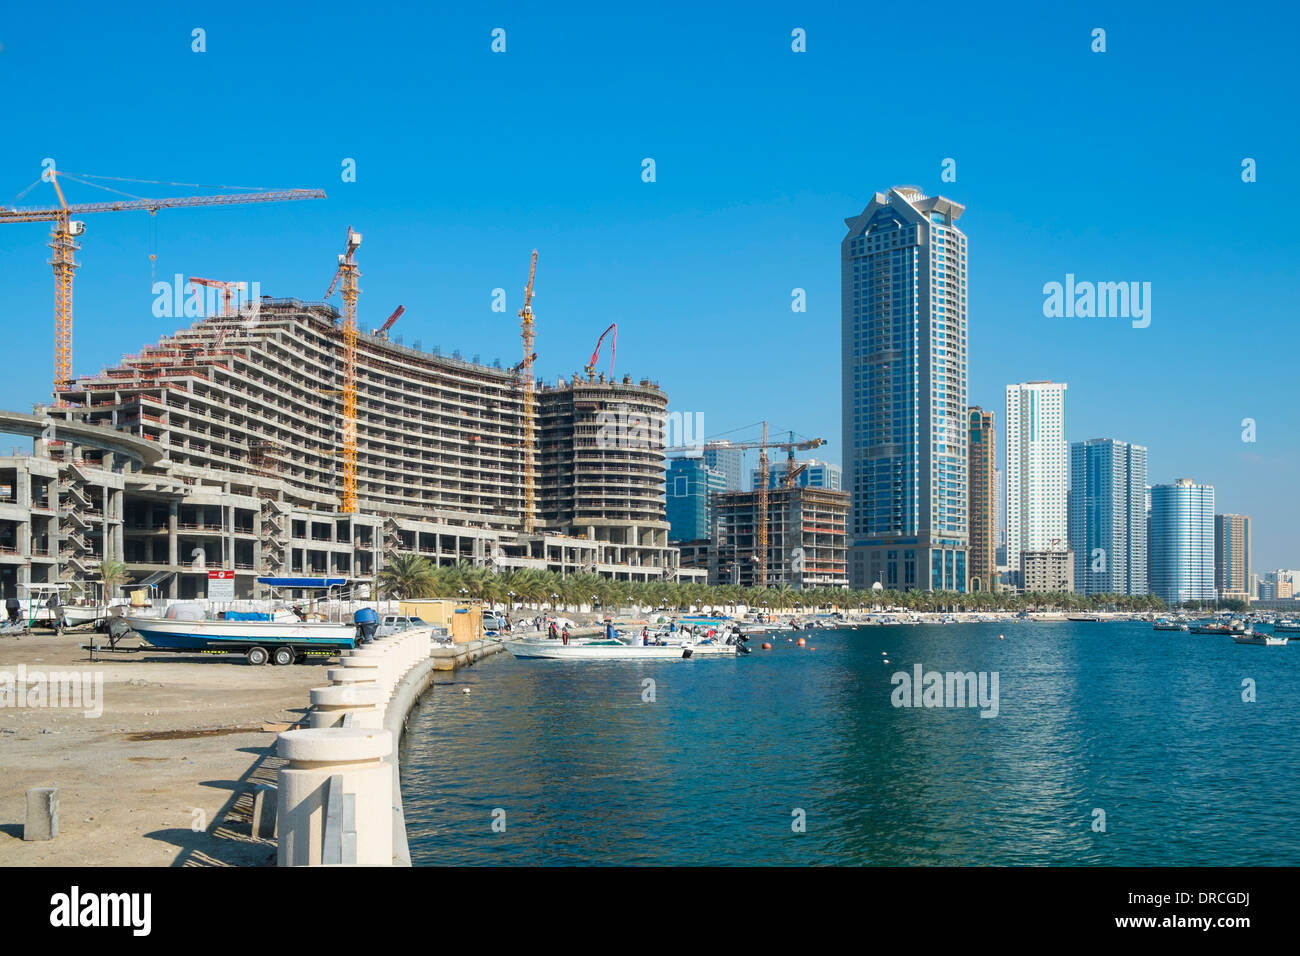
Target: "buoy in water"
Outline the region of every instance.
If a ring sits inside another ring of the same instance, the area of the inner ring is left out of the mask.
[[[1000,640],[1005,640],[1004,635],[1000,634],[999,637]]]
[[[882,661],[884,662],[882,663],[888,664],[891,662],[887,659],[886,659]]]
[[[462,693],[467,695],[471,693],[471,689],[468,687],[464,687],[466,688],[462,688]]]
[[[772,649],[772,645],[768,642],[761,643],[761,649],[768,650]]]

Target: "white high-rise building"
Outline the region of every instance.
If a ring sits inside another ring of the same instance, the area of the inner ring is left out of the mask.
[[[1066,384],[1040,381],[1014,384],[1006,386],[1005,449],[1007,564],[1015,587],[1022,587],[1020,575],[1021,553],[1068,550],[1068,514],[1069,458],[1065,436]]]

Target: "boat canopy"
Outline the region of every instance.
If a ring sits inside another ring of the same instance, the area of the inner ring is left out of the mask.
[[[258,577],[256,582],[276,588],[308,588],[325,589],[345,585],[348,579],[343,577]]]

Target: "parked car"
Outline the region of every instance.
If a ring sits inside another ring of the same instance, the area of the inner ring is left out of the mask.
[[[417,616],[384,615],[376,631],[376,637],[385,637],[412,628],[426,627],[431,626]]]

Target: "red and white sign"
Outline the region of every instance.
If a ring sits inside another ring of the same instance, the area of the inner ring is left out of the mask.
[[[235,572],[231,570],[208,570],[208,579],[207,596],[209,600],[222,601],[234,601],[234,594]]]

